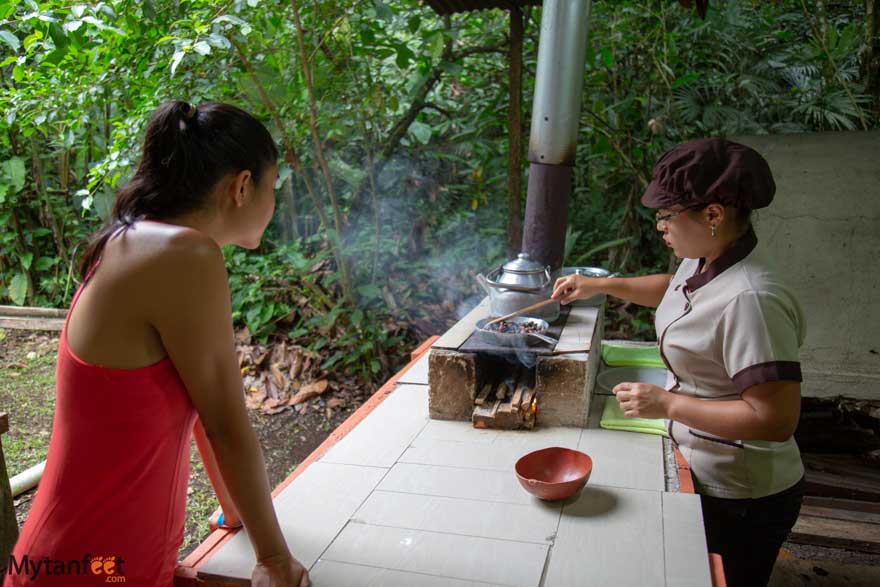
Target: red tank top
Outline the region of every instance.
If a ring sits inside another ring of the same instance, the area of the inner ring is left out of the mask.
[[[4,577],[3,587],[37,586],[68,587],[91,586],[123,582],[130,587],[172,587],[178,551],[183,539],[191,437],[196,412],[170,356],[150,366],[134,369],[118,369],[89,364],[77,357],[67,345],[67,324],[74,305],[98,264],[94,266],[74,296],[60,338],[56,374],[56,404],[51,439],[44,474]]]

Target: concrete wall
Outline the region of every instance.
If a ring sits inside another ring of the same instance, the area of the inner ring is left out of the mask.
[[[843,395],[853,397],[880,399],[880,132],[843,132],[741,137],[733,139],[757,149],[769,161],[777,186],[776,197],[770,207],[756,212],[755,226],[759,239],[775,252],[778,268],[799,297],[807,318],[807,339],[800,353],[804,375],[803,395],[812,396]]]

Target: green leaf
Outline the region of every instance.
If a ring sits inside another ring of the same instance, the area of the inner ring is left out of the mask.
[[[9,295],[14,304],[19,306],[23,305],[26,299],[27,291],[27,276],[23,273],[18,273],[12,279],[9,286]]]
[[[13,187],[13,193],[19,192],[24,188],[26,173],[24,160],[18,157],[14,157],[0,164],[0,171],[4,183],[7,183]]]
[[[58,65],[63,59],[67,54],[67,48],[59,48],[54,50],[44,57],[41,63],[44,63],[52,65]]]
[[[201,55],[207,55],[211,53],[211,46],[207,42],[203,41],[199,41],[193,45],[193,50],[197,53]]]
[[[207,40],[209,44],[215,47],[225,49],[229,48],[231,44],[228,39],[224,36],[218,33],[212,33]]]
[[[173,55],[170,68],[172,76],[174,75],[176,70],[179,65],[185,54],[183,50],[176,50]]]
[[[25,252],[20,258],[21,263],[24,270],[28,270],[30,267],[33,260],[33,252]]]
[[[36,270],[41,271],[45,271],[54,266],[55,262],[55,258],[43,256],[38,259],[35,265]]]
[[[68,42],[64,29],[56,23],[52,23],[49,27],[49,34],[55,44],[56,48],[63,48],[67,46]]]
[[[601,51],[601,57],[603,62],[607,67],[611,67],[614,63],[614,59],[613,54],[610,48],[604,47]]]
[[[18,52],[21,46],[19,39],[12,33],[8,31],[2,30],[0,33],[0,37],[14,52]]]
[[[373,3],[377,18],[381,20],[392,20],[394,15],[390,7],[381,0],[374,0]]]
[[[421,17],[418,15],[414,15],[409,18],[407,25],[408,28],[411,33],[416,33],[418,30],[421,23]]]
[[[699,78],[699,74],[695,72],[691,72],[675,80],[672,85],[673,89],[679,88]]]
[[[445,41],[442,32],[437,31],[432,37],[429,46],[429,51],[431,55],[435,60],[441,58],[443,54],[445,47]]]
[[[351,316],[351,321],[354,326],[359,326],[363,319],[364,315],[360,309],[356,309]]]
[[[415,121],[410,125],[409,129],[417,140],[423,144],[427,144],[431,140],[432,131],[431,127],[423,122]]]
[[[414,57],[413,53],[406,46],[402,45],[397,48],[396,63],[398,67],[402,69],[406,69],[409,65],[412,57]]]

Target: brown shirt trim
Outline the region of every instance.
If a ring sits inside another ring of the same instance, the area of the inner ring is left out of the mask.
[[[799,362],[787,361],[773,361],[771,362],[763,363],[750,366],[738,372],[731,378],[735,386],[741,393],[750,387],[758,384],[776,381],[795,381],[800,382],[803,380]]]
[[[730,247],[713,262],[701,273],[705,263],[705,258],[700,259],[696,273],[685,281],[688,290],[693,292],[706,284],[736,263],[746,258],[756,246],[758,241],[754,230],[750,227],[743,235],[732,243]]]

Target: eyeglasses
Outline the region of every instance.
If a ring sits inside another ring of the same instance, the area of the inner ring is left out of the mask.
[[[661,214],[660,212],[655,213],[655,220],[657,224],[665,223],[683,213],[689,210],[700,208],[704,208],[706,206],[703,204],[700,204],[687,207],[680,210],[670,212],[665,214]]]

